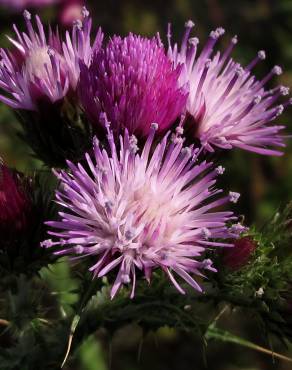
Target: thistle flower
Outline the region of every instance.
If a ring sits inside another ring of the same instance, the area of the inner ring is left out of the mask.
[[[2,6],[12,11],[18,12],[26,8],[35,7],[41,7],[46,6],[60,2],[60,0],[0,0],[0,4],[1,8]]]
[[[102,112],[106,113],[112,124],[112,130],[118,134],[126,127],[130,133],[138,136],[147,137],[152,122],[157,122],[159,126],[159,131],[163,132],[170,127],[182,111],[186,101],[186,93],[183,88],[178,88],[178,78],[181,71],[181,67],[172,68],[172,64],[167,57],[163,46],[157,38],[150,39],[130,34],[125,39],[115,35],[105,47],[96,52],[89,68],[83,65],[81,70],[80,87],[80,97],[85,112],[96,127],[100,127],[99,117]]]
[[[19,179],[16,174],[13,174],[0,160],[0,237],[1,240],[0,245],[1,248],[6,247],[7,242],[8,244],[11,238],[15,239],[17,233],[21,233],[25,230],[29,216],[28,216],[31,204],[28,196],[24,190]]]
[[[79,75],[79,62],[80,58],[85,64],[88,64],[91,56],[90,33],[91,29],[91,20],[88,16],[88,12],[84,8],[84,22],[78,21],[73,28],[71,37],[68,31],[66,34],[66,42],[62,41],[58,33],[49,29],[49,35],[47,38],[40,17],[36,16],[37,32],[33,27],[31,20],[31,14],[27,11],[24,12],[28,33],[20,33],[16,26],[13,27],[16,34],[16,39],[8,38],[15,49],[11,51],[0,49],[1,62],[0,63],[0,88],[6,92],[6,95],[0,95],[0,100],[11,107],[17,109],[21,109],[34,111],[38,110],[40,102],[44,102],[54,103],[62,99],[70,92],[75,91]],[[102,36],[101,30],[99,31],[95,41],[95,49],[101,44]]]
[[[53,229],[48,232],[55,240],[49,239],[42,243],[43,247],[58,247],[57,255],[73,255],[73,258],[91,257],[92,265],[89,269],[95,277],[101,277],[116,269],[117,275],[111,291],[112,298],[122,285],[132,282],[132,298],[134,294],[136,281],[136,270],[140,270],[149,282],[152,270],[159,268],[164,271],[177,289],[184,294],[184,290],[174,276],[176,274],[197,290],[201,292],[201,288],[192,275],[203,276],[201,270],[216,271],[209,259],[203,260],[202,255],[209,247],[218,247],[233,246],[225,239],[238,236],[225,224],[234,219],[232,212],[213,210],[229,201],[230,196],[218,197],[221,191],[214,188],[217,171],[211,169],[211,163],[195,164],[196,150],[183,146],[182,140],[176,140],[167,145],[169,134],[165,135],[161,142],[153,149],[153,141],[158,125],[152,124],[149,135],[140,154],[136,137],[129,135],[127,129],[120,139],[120,150],[116,147],[112,130],[108,132],[108,141],[110,152],[102,148],[98,140],[94,140],[94,159],[87,153],[86,158],[89,171],[80,164],[67,163],[72,173],[63,171],[55,173],[61,182],[61,187],[56,193],[56,200],[65,210],[59,213],[61,220],[46,222]]]
[[[189,84],[189,95],[186,107],[186,126],[194,137],[199,138],[203,147],[207,150],[212,152],[216,147],[227,149],[235,147],[266,155],[279,155],[283,154],[275,147],[283,147],[283,136],[278,133],[285,127],[269,124],[281,114],[285,106],[290,104],[274,105],[281,95],[287,95],[289,91],[287,87],[280,86],[271,90],[266,90],[265,85],[274,76],[282,73],[280,66],[276,66],[259,82],[252,74],[252,70],[259,61],[265,59],[265,51],[259,51],[257,56],[249,65],[244,68],[230,57],[233,48],[237,42],[236,35],[231,41],[226,50],[222,53],[213,54],[214,47],[217,41],[225,31],[221,28],[211,32],[207,42],[199,55],[198,50],[198,38],[189,37],[193,24],[190,20],[186,25],[185,33],[180,50],[176,44],[172,47],[170,28],[168,34],[168,56],[175,66],[182,64],[183,70],[180,76],[181,85]]]
[[[10,169],[0,161],[0,278],[7,276],[22,274],[27,275],[33,275],[43,267],[55,261],[56,257],[49,251],[39,248],[40,241],[44,239],[46,232],[44,222],[46,219],[55,217],[55,207],[51,199],[52,189],[45,174],[31,177]],[[42,187],[46,182],[46,188]]]
[[[45,34],[44,28],[38,16],[36,16],[37,31],[33,29],[30,12],[24,11],[28,33],[21,33],[14,25],[14,30],[16,34],[16,39],[9,38],[14,47],[11,51],[0,49],[0,88],[5,92],[0,96],[0,100],[16,110],[23,128],[22,137],[32,149],[39,159],[49,166],[63,167],[66,158],[79,160],[92,144],[91,128],[86,121],[82,120],[76,88],[80,73],[79,64],[80,59],[86,65],[90,63],[92,46],[90,40],[91,26],[91,21],[87,10],[83,7],[82,12],[83,23],[80,19],[74,23],[71,36],[67,30],[64,42],[57,31],[53,32],[49,27],[48,38]],[[95,51],[101,46],[103,35],[99,29],[93,44]]]

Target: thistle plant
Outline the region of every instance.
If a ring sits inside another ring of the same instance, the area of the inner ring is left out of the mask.
[[[261,325],[263,335],[275,336],[288,343],[292,340],[291,311],[292,256],[290,251],[291,239],[291,204],[283,210],[275,210],[275,217],[262,229],[246,224],[236,210],[236,202],[245,200],[245,194],[216,184],[226,171],[221,162],[223,149],[233,150],[237,148],[269,156],[281,156],[288,138],[284,124],[272,123],[290,104],[288,87],[269,88],[269,80],[283,71],[278,65],[261,80],[252,75],[256,64],[265,59],[265,51],[259,51],[255,59],[244,68],[230,57],[237,40],[233,38],[225,51],[214,53],[215,44],[225,31],[221,28],[211,32],[205,45],[199,50],[199,39],[190,36],[194,23],[187,21],[181,46],[172,43],[170,25],[165,44],[159,34],[149,38],[131,33],[127,37],[105,35],[100,27],[94,35],[92,28],[94,21],[85,7],[69,30],[63,35],[49,28],[47,33],[38,15],[34,29],[31,13],[24,11],[27,33],[14,26],[16,38],[9,37],[11,49],[0,49],[0,101],[16,112],[22,123],[22,137],[43,162],[45,170],[22,174],[0,161],[0,297],[0,356],[1,370],[20,369],[55,369],[66,364],[85,340],[103,327],[110,335],[127,324],[138,324],[145,333],[166,326],[194,334],[204,342],[213,339],[221,339],[269,352],[269,350],[238,338],[218,327],[221,316],[228,310],[237,310]],[[60,263],[68,266],[75,286],[63,292],[54,292],[55,274]],[[72,299],[69,304],[64,304],[61,294],[69,294]],[[285,356],[275,353],[276,357],[289,361]]]

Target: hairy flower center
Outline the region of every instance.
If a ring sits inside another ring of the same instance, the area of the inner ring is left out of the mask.
[[[144,185],[133,192],[133,201],[136,217],[136,221],[140,224],[145,224],[146,228],[144,229],[149,231],[143,235],[147,241],[149,236],[148,233],[151,234],[158,229],[160,230],[159,237],[159,241],[166,240],[164,241],[171,239],[172,235],[181,225],[179,214],[180,207],[178,205],[176,200],[169,195],[167,189],[162,189],[159,183],[146,182]]]
[[[61,63],[61,67],[63,63],[61,55],[55,51],[51,51],[49,47],[43,47],[41,48],[31,49],[26,59],[24,67],[29,79],[33,82],[35,78],[42,79],[47,79],[53,72],[53,68],[50,53],[54,53],[56,57],[57,62]]]
[[[25,68],[27,73],[30,79],[33,80],[35,76],[36,77],[41,79],[42,78],[47,75],[47,70],[51,70],[52,69],[50,57],[48,53],[48,48],[46,47],[42,47],[44,48],[39,48],[31,50],[30,51],[27,58],[26,57]]]

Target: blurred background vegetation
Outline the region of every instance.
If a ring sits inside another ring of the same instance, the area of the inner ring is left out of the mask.
[[[126,34],[130,31],[146,35],[154,35],[158,30],[164,39],[168,22],[172,23],[174,40],[181,41],[185,20],[192,19],[196,25],[194,33],[199,36],[202,46],[210,30],[222,25],[227,31],[220,43],[222,48],[226,46],[233,35],[237,34],[240,39],[233,56],[245,66],[254,57],[258,50],[265,49],[268,58],[256,67],[256,76],[261,79],[276,63],[284,68],[283,75],[273,81],[270,86],[281,84],[292,87],[292,0],[125,0],[90,0],[86,5],[90,9],[96,29],[100,25],[108,36],[115,33]],[[213,370],[291,370],[292,365],[278,362],[268,357],[243,348],[227,344],[210,343],[206,349],[190,334],[183,334],[163,328],[159,333],[154,333],[143,338],[143,334],[138,327],[127,327],[111,339],[102,332],[88,339],[78,351],[75,357],[68,365],[67,370],[149,370],[186,370],[207,368]],[[225,152],[221,154],[221,162],[227,169],[221,181],[224,188],[240,192],[242,196],[239,203],[239,213],[244,214],[247,224],[255,223],[259,226],[267,222],[278,208],[292,200],[292,144],[287,141],[286,155],[281,158],[267,158],[240,151]],[[32,157],[29,149],[17,136],[18,125],[14,114],[1,104],[0,109],[0,154],[9,165],[23,171],[41,168],[43,164]],[[46,278],[57,291],[61,292],[75,286],[67,266],[65,263],[58,265],[53,272],[47,274]],[[263,345],[267,345],[267,340],[259,335],[257,330],[249,322],[237,321],[233,317],[231,323],[227,313],[221,322],[232,328],[233,332],[238,333]],[[23,24],[21,12],[16,12],[4,6],[0,11],[0,46],[8,45],[4,34],[11,34],[11,24]],[[59,3],[52,6],[36,10],[45,22],[56,24],[63,5]],[[288,108],[286,113],[280,117],[279,122],[287,125],[287,133],[292,134],[292,109]],[[67,293],[60,296],[69,303],[72,298]]]

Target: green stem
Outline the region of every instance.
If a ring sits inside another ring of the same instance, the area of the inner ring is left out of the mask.
[[[67,348],[61,367],[62,369],[66,363],[67,360],[70,353],[71,348],[73,340],[74,334],[79,323],[82,313],[88,302],[95,292],[98,284],[97,284],[96,280],[93,280],[86,291],[82,299],[76,314],[74,316],[70,327],[70,331],[68,339]]]
[[[292,362],[292,358],[283,355],[273,351],[242,338],[236,336],[226,331],[219,329],[214,326],[210,326],[207,331],[206,334],[206,338],[207,340],[212,339],[219,340],[225,342],[233,343],[239,345],[255,350],[259,352],[264,353],[284,361],[291,362]]]

